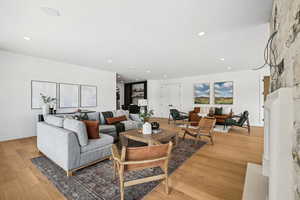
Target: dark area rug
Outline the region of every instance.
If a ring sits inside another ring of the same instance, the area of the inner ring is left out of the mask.
[[[93,199],[101,200],[120,200],[119,191],[119,184],[118,177],[113,180],[113,170],[112,161],[107,160],[75,172],[74,176],[70,177],[66,177],[66,172],[44,156],[41,157],[33,158],[32,163],[57,187],[59,191],[63,193],[68,200],[95,200]],[[204,142],[195,145],[193,140],[186,139],[185,141],[180,140],[179,144],[173,149],[171,158],[169,164],[169,174],[175,171],[180,165],[205,144]],[[155,182],[150,182],[125,188],[125,200],[136,200],[141,199],[158,185],[161,181],[153,181]],[[126,180],[132,180],[146,177],[161,173],[162,172],[160,168],[155,168],[126,173]]]

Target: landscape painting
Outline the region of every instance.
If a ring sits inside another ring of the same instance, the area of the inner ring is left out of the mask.
[[[210,104],[210,84],[208,83],[200,83],[198,84],[194,84],[194,103],[197,104]]]
[[[215,104],[233,104],[233,83],[232,81],[229,81],[225,82],[215,82],[214,85],[214,94]]]

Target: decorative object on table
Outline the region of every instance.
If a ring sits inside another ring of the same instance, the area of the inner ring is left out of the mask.
[[[138,105],[140,108],[140,112],[143,113],[147,112],[147,109],[148,103],[147,99],[139,99],[138,101]]]
[[[42,81],[38,81],[32,80],[31,83],[31,108],[34,109],[41,109],[43,104],[43,102],[41,98],[41,93],[46,96],[49,96],[55,98],[57,97],[57,83],[53,82]]]
[[[210,104],[210,83],[200,83],[198,84],[194,84],[194,104]]]
[[[160,126],[161,125],[157,122],[151,122],[152,131],[153,130],[158,130]]]
[[[81,85],[80,88],[81,102],[80,100],[81,107],[97,107],[97,86]]]
[[[187,120],[189,117],[187,113],[178,111],[177,109],[170,109],[169,119],[168,120],[168,125],[170,122],[172,117],[173,122],[174,120],[174,125],[176,124],[176,120],[177,121]]]
[[[43,105],[42,106],[42,111],[43,115],[45,115],[49,114],[50,110],[50,104],[52,104],[56,102],[56,98],[54,98],[49,96],[43,95],[45,94],[40,93],[40,97],[42,101]]]
[[[202,136],[210,138],[211,144],[214,144],[214,139],[213,141],[214,135],[214,128],[216,123],[216,119],[215,118],[211,118],[205,117],[207,118],[201,118],[200,123],[199,121],[198,127],[195,128],[195,127],[190,128],[189,124],[187,124],[185,128],[183,128],[184,133],[183,137],[183,141],[185,139],[185,135],[187,134],[196,138],[195,143],[200,141],[200,140]]]
[[[146,147],[124,147],[123,145],[121,152],[122,152],[121,156],[116,145],[113,143],[112,149],[112,153],[114,169],[114,178],[118,173],[120,180],[120,192],[121,200],[125,200],[125,187],[136,185],[159,180],[164,180],[165,186],[165,190],[166,194],[169,194],[168,174],[169,164],[169,160],[171,156],[172,146],[172,141],[167,144],[163,144],[154,146]],[[143,178],[139,178],[132,181],[125,181],[126,172],[134,171],[139,169],[139,172],[144,169],[152,169],[156,167],[160,168],[162,173],[157,175],[147,176]]]
[[[75,84],[70,84],[60,83],[59,86],[59,107],[62,108],[78,108],[79,106],[79,90],[80,86]]]
[[[249,117],[249,113],[248,111],[244,111],[242,114],[238,115],[233,115],[232,117],[225,120],[224,129],[228,126],[236,126],[240,127],[245,128],[248,130],[248,134],[250,135],[250,126]]]
[[[145,122],[143,125],[143,132],[142,130],[143,134],[151,134],[152,132],[152,128],[150,123],[149,122]]]
[[[36,157],[31,160],[33,164],[61,193],[70,200],[78,200],[78,197],[82,197],[82,199],[96,199],[115,200],[120,199],[119,188],[119,182],[117,179],[113,180],[114,172],[113,161],[107,160],[86,168],[80,170],[76,172],[76,176],[67,177],[64,170],[49,159],[44,156]],[[170,175],[195,153],[200,149],[205,146],[204,142],[194,145],[193,146],[194,140],[190,139],[186,139],[180,142],[172,151],[172,156],[169,162],[169,175]],[[156,186],[160,184],[160,181],[154,181],[143,184],[131,186],[129,190],[125,190],[125,200],[141,199],[152,191]],[[128,173],[127,180],[134,180],[143,177],[147,177],[157,175],[162,172],[158,169],[155,168],[151,169],[145,169],[138,172],[140,173]],[[95,175],[101,172],[101,175]]]
[[[214,85],[214,98],[215,104],[233,104],[233,83],[232,81],[229,81],[225,82],[215,82]]]
[[[153,116],[154,112],[155,111],[152,110],[148,111],[143,112],[145,113],[140,113],[140,117],[143,121],[144,122],[148,122],[151,116]]]

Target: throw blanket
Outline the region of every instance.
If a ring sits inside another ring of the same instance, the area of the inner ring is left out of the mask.
[[[116,132],[118,137],[119,137],[119,133],[122,132],[126,131],[125,130],[125,125],[123,123],[119,122],[114,124],[113,124],[116,128]],[[108,112],[102,112],[102,114],[105,120],[106,125],[107,124],[107,120],[105,119],[110,118],[114,117],[113,116],[113,113],[110,111],[106,111]]]

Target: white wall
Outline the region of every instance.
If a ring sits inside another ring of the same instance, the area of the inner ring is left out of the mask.
[[[69,83],[95,85],[98,87],[98,108],[89,108],[92,110],[111,110],[116,108],[116,73],[105,71],[69,64],[52,61],[34,57],[15,54],[4,51],[0,51],[0,89],[1,93],[0,104],[0,109],[1,113],[0,118],[0,141],[19,138],[27,137],[36,135],[36,126],[37,114],[42,112],[39,110],[31,110],[31,80],[42,80],[47,81]]]
[[[120,93],[120,106],[124,105],[124,94],[125,96],[124,91],[124,83],[118,82],[117,85],[118,89],[119,87]]]
[[[214,106],[213,101],[213,83],[221,81],[234,81],[234,105],[228,106],[233,108],[234,113],[238,114],[247,109],[250,113],[250,121],[251,125],[261,125],[261,111],[260,107],[264,105],[260,97],[263,91],[261,89],[262,80],[263,75],[268,75],[267,70],[259,71],[248,70],[246,71],[230,72],[226,73],[205,75],[181,78],[177,79],[157,80],[148,80],[148,94],[149,108],[154,109],[156,117],[159,117],[160,104],[160,89],[162,84],[181,83],[181,100],[182,104],[181,109],[186,112],[193,110],[194,105],[193,98],[193,85],[196,83],[206,82],[210,82],[211,86],[211,105],[196,105],[201,107]]]

